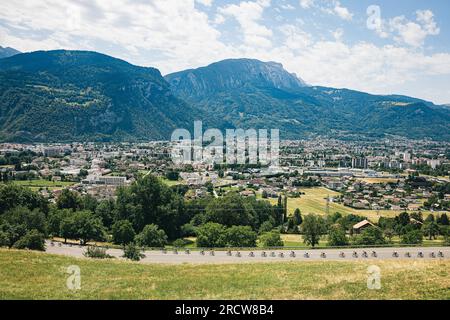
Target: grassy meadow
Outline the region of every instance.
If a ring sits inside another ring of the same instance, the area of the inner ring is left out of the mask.
[[[295,262],[277,263],[206,265],[153,265],[114,260],[101,260],[79,259],[36,252],[0,249],[0,299],[240,299],[438,299],[450,299],[450,260],[426,261],[376,261],[375,264],[381,268],[381,290],[371,290],[367,289],[367,268],[371,262]],[[69,275],[66,271],[70,265],[79,265],[81,272],[81,290],[71,291],[67,289],[66,282]]]

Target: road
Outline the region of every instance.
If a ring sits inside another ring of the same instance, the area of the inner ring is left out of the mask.
[[[193,264],[212,264],[235,263],[270,262],[295,261],[350,261],[398,259],[408,259],[412,260],[421,259],[437,260],[450,258],[450,247],[414,247],[412,248],[405,247],[401,248],[370,248],[346,249],[292,250],[270,250],[266,251],[258,250],[253,251],[253,257],[250,251],[231,251],[231,257],[227,251],[215,251],[213,256],[210,251],[205,251],[203,256],[199,251],[192,251],[188,254],[184,250],[177,253],[170,251],[164,254],[161,250],[147,251],[144,252],[145,256],[140,262],[147,263],[174,264],[190,263]],[[84,257],[83,253],[87,248],[76,245],[54,244],[47,242],[47,248],[46,252],[56,254],[77,257]],[[108,249],[107,253],[117,258],[121,259],[123,252],[119,249]],[[376,251],[376,257],[371,253]],[[424,257],[419,256],[420,251]],[[397,257],[393,254],[397,251]],[[363,255],[366,251],[367,256]],[[293,251],[294,255],[290,255]],[[443,253],[441,257],[439,253]]]

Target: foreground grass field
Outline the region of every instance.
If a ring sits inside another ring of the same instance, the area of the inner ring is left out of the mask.
[[[180,265],[176,266],[150,265],[119,261],[98,261],[57,256],[42,253],[0,249],[0,299],[450,299],[450,261],[381,261],[371,262],[381,268],[381,290],[371,290],[367,289],[367,267],[372,263],[368,262],[299,262],[228,265]],[[81,270],[81,289],[74,292],[67,289],[66,282],[69,276],[66,272],[70,265],[78,265]]]

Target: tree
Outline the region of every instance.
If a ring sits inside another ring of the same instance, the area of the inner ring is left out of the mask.
[[[132,225],[128,220],[120,220],[115,223],[112,227],[112,234],[113,242],[117,244],[127,244],[133,241],[135,236],[136,235]]]
[[[389,240],[387,241],[392,242],[392,238],[394,237],[395,233],[393,229],[389,228],[384,230],[384,236]]]
[[[95,215],[101,219],[104,226],[109,229],[112,225],[114,220],[114,213],[115,205],[113,200],[102,200],[104,201],[100,201],[95,209]]]
[[[259,232],[260,234],[271,231],[274,227],[272,223],[270,221],[266,221],[262,223],[259,229]]]
[[[58,208],[61,209],[71,209],[74,211],[81,208],[81,200],[78,194],[75,192],[68,189],[63,189],[61,193],[56,202]]]
[[[28,232],[13,245],[14,248],[19,249],[27,249],[34,250],[45,251],[45,240],[44,235],[34,228],[33,230],[32,230]]]
[[[304,242],[309,245],[313,247],[318,244],[321,236],[325,231],[325,225],[323,219],[313,214],[308,214],[304,219],[302,225],[302,232],[304,236]]]
[[[80,244],[85,244],[89,241],[93,240],[98,241],[104,240],[105,231],[102,223],[100,219],[92,214],[90,211],[77,211],[66,217],[62,220],[61,225],[61,236],[64,237],[65,241],[69,238],[74,239],[78,239],[80,242]]]
[[[413,230],[406,233],[401,236],[401,242],[404,244],[411,244],[409,245],[421,244],[423,240],[423,235],[422,231],[418,230]]]
[[[248,226],[232,226],[226,230],[225,235],[225,241],[227,246],[232,247],[256,247],[257,234]]]
[[[410,217],[408,213],[406,212],[401,212],[395,219],[398,225],[404,226],[408,225],[410,222]]]
[[[386,243],[383,233],[381,229],[377,227],[369,227],[365,229],[364,229],[360,235],[355,236],[354,240],[354,244],[359,245],[382,245]]]
[[[77,234],[76,226],[74,221],[74,217],[75,216],[71,215],[63,218],[60,224],[60,236],[64,238],[64,242],[66,243],[68,238],[69,239],[75,239]]]
[[[449,224],[449,219],[446,213],[443,213],[440,217],[438,223],[442,225],[448,226],[450,223]]]
[[[429,214],[425,220],[425,223],[435,222],[435,218],[433,214]]]
[[[100,219],[96,217],[89,211],[79,211],[74,214],[75,233],[75,237],[80,240],[80,244],[85,244],[89,241],[93,240],[96,241],[100,241],[104,240],[104,236],[105,232],[104,227]]]
[[[15,184],[0,184],[0,216],[6,212],[18,206],[25,207],[31,210],[38,209],[45,214],[48,212],[48,201],[44,197],[37,193],[32,191],[28,188],[22,187]]]
[[[424,223],[422,230],[429,238],[429,240],[436,239],[436,237],[439,233],[439,227],[437,223],[433,221],[432,222],[428,222]]]
[[[135,238],[137,244],[141,246],[156,247],[165,247],[168,238],[164,230],[159,229],[158,225],[150,224],[145,226],[141,233],[138,234]]]
[[[133,225],[136,232],[142,231],[145,226],[151,224],[155,224],[165,231],[169,239],[175,239],[181,237],[181,226],[190,221],[191,217],[185,211],[183,198],[166,185],[162,183],[160,179],[150,174],[140,178],[129,187],[118,188],[115,212],[117,213],[117,220],[129,220]]]
[[[88,175],[89,174],[87,170],[85,169],[81,169],[78,175],[80,178],[85,179]]]
[[[293,219],[294,224],[297,226],[301,225],[303,221],[303,220],[300,209],[298,208],[296,208],[294,212]]]
[[[275,231],[270,231],[272,232],[266,232],[262,234],[259,238],[259,242],[261,243],[263,247],[268,247],[266,248],[273,247],[280,247],[284,246],[284,244],[281,238],[280,233]]]
[[[166,172],[165,176],[168,180],[175,181],[179,180],[179,173],[178,171],[170,170]]]
[[[248,212],[248,208],[246,208],[243,198],[239,195],[235,193],[229,193],[221,198],[214,199],[207,205],[206,210],[206,217],[208,222],[214,222],[225,226],[230,227],[234,225],[250,225],[250,217]]]
[[[0,248],[3,247],[9,247],[10,245],[10,240],[8,234],[5,232],[0,230]]]
[[[225,235],[225,226],[219,224],[210,222],[202,225],[197,228],[197,247],[214,248],[218,248],[226,246]]]
[[[331,246],[344,246],[348,245],[349,241],[348,240],[345,232],[340,225],[334,225],[332,226],[331,226],[328,232],[328,245]]]

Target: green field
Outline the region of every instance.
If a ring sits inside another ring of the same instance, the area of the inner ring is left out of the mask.
[[[368,262],[293,262],[279,263],[204,265],[153,265],[111,260],[107,261],[99,261],[66,257],[33,252],[0,249],[0,299],[240,299],[450,299],[450,261],[375,261],[381,269],[381,290],[368,290],[367,285],[367,272]],[[73,292],[67,289],[66,282],[69,275],[65,272],[70,265],[79,265],[81,272],[81,290]]]
[[[21,186],[28,187],[34,191],[38,190],[42,188],[44,189],[48,188],[50,190],[56,190],[65,188],[73,185],[77,183],[73,182],[65,181],[60,181],[38,180],[14,180],[13,183]]]
[[[299,198],[288,198],[288,211],[291,215],[297,207],[301,210],[302,214],[307,214],[312,213],[320,215],[325,215],[326,211],[326,198],[331,197],[338,196],[339,193],[323,187],[318,187],[314,188],[302,188],[301,192],[306,193]],[[344,206],[343,204],[329,202],[329,213],[339,212],[344,215],[353,214],[367,217],[372,221],[377,222],[380,217],[395,217],[402,211],[384,210],[359,210]],[[432,212],[423,210],[421,214],[425,217]],[[271,203],[275,204],[277,203],[277,199],[270,199]]]
[[[167,179],[167,178],[162,177],[160,178],[163,183],[170,187],[170,186],[179,185],[185,184],[186,183],[182,180],[175,181]]]

